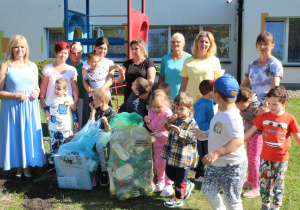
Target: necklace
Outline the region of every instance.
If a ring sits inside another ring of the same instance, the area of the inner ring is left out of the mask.
[[[66,64],[65,63],[58,66],[57,63],[56,63],[54,67],[56,71],[60,73],[64,71],[65,69],[66,71]]]
[[[268,58],[264,63],[261,59],[260,57],[258,61],[262,66],[263,66],[268,63],[271,59],[273,57]]]

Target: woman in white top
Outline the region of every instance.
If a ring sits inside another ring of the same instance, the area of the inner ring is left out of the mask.
[[[55,46],[54,51],[55,49],[56,62],[53,64],[49,64],[44,67],[42,73],[43,73],[42,78],[40,89],[40,100],[42,108],[46,106],[45,103],[45,98],[49,97],[50,95],[54,94],[54,88],[56,80],[61,77],[65,78],[68,82],[68,89],[67,94],[74,98],[74,104],[70,107],[74,110],[76,110],[79,99],[79,92],[77,82],[77,73],[76,68],[65,63],[68,58],[70,53],[70,45],[63,41],[59,41]]]

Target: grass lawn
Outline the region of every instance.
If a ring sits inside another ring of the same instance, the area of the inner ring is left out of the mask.
[[[7,187],[7,184],[17,182],[8,176],[8,172],[4,172],[1,168],[0,173],[0,209],[21,209],[25,208],[28,209],[37,208],[40,206],[29,206],[29,200],[35,200],[39,205],[46,202],[49,204],[47,208],[62,209],[157,209],[165,209],[163,202],[168,199],[159,197],[159,193],[153,193],[152,195],[142,196],[137,198],[129,199],[125,201],[120,201],[109,196],[109,188],[98,187],[92,191],[68,190],[58,189],[56,185],[56,174],[47,175],[44,168],[41,176],[36,178],[33,182],[18,181],[19,185],[25,184],[35,186],[31,188],[15,188],[11,189]],[[285,180],[285,188],[283,204],[281,209],[297,209],[300,205],[300,193],[299,189],[300,185],[300,159],[299,146],[293,137],[292,143],[292,147],[290,150],[290,155],[289,168]],[[185,201],[182,209],[210,209],[209,205],[202,194],[201,190],[201,183],[194,182],[195,183],[195,187],[189,199]],[[286,112],[293,114],[300,124],[300,110],[299,112],[300,99],[292,98],[286,108]],[[261,205],[261,198],[257,197],[253,199],[242,198],[244,209],[260,209]],[[49,152],[49,134],[45,132],[47,127],[45,123],[45,118],[43,113],[41,111],[45,138],[45,144],[47,152]],[[46,191],[49,189],[37,189],[45,183],[49,182],[49,188],[54,188],[48,196],[44,197],[37,192]],[[190,172],[190,180],[193,182],[193,174]],[[37,169],[33,169],[34,173]],[[12,173],[16,173],[12,169]],[[39,207],[42,208],[43,204]]]

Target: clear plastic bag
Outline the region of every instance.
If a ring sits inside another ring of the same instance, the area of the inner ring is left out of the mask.
[[[133,197],[137,197],[145,194],[152,193],[154,189],[153,178],[152,148],[152,146],[150,135],[146,128],[142,127],[143,121],[142,117],[135,113],[127,114],[129,113],[122,113],[115,116],[111,125],[112,129],[110,141],[111,149],[108,164],[108,169],[110,181],[110,191],[111,195],[116,196],[118,199],[123,200]]]

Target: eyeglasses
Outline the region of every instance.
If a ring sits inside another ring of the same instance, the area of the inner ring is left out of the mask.
[[[176,44],[174,43],[179,44],[183,42],[180,41],[171,41],[171,43]]]
[[[270,43],[258,43],[257,45],[261,47],[263,46],[267,46],[266,47],[270,45]]]

